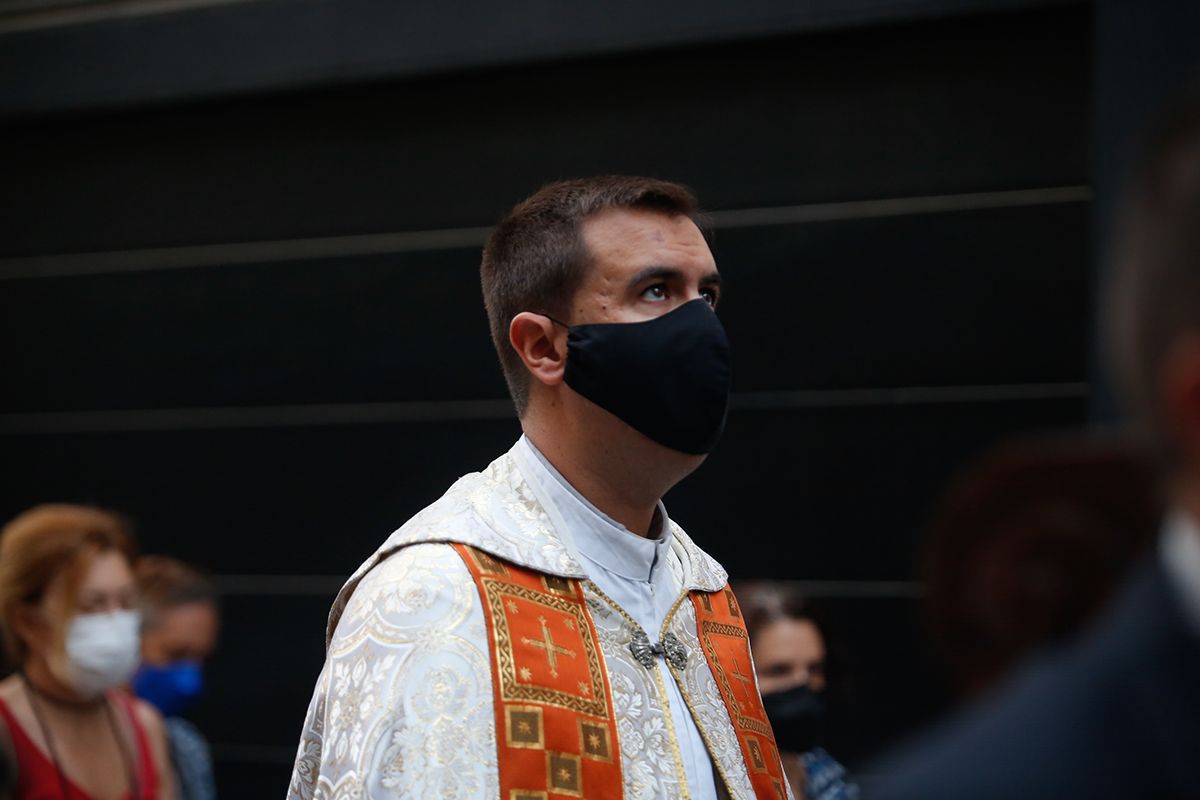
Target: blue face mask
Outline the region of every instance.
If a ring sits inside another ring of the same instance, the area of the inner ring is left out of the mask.
[[[203,673],[199,663],[190,661],[179,661],[162,666],[142,665],[132,680],[133,691],[140,698],[152,704],[166,717],[179,715],[201,694],[203,686]]]

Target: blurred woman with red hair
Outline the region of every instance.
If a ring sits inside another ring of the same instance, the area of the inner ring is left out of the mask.
[[[98,509],[68,505],[41,505],[18,516],[0,531],[0,623],[9,660],[17,672],[0,682],[0,739],[17,765],[16,800],[51,798],[66,800],[155,800],[171,795],[169,784],[162,780],[167,755],[162,720],[150,705],[134,699],[123,689],[139,663],[139,611],[132,565],[134,547],[126,525],[115,515]]]

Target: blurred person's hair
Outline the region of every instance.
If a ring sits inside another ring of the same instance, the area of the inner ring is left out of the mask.
[[[1112,323],[1107,331],[1123,392],[1142,422],[1162,467],[1169,471],[1177,465],[1179,455],[1169,433],[1160,397],[1162,366],[1173,345],[1186,335],[1200,335],[1200,86],[1196,87],[1169,110],[1145,140],[1130,178],[1120,215],[1108,301]]]
[[[5,648],[12,666],[19,667],[29,655],[27,645],[15,631],[14,621],[22,606],[38,603],[52,591],[50,624],[54,641],[61,642],[65,634],[65,627],[75,611],[73,602],[94,559],[101,554],[114,551],[121,554],[132,564],[135,557],[135,548],[129,526],[119,515],[96,508],[65,504],[46,504],[27,510],[10,521],[0,532],[0,620]],[[61,575],[62,581],[53,586]]]
[[[590,258],[582,237],[582,223],[589,217],[611,209],[643,209],[674,217],[683,215],[697,222],[699,212],[696,198],[684,185],[637,176],[601,176],[550,183],[517,205],[494,227],[484,247],[481,266],[481,284],[492,337],[518,415],[523,416],[527,408],[530,376],[508,338],[511,321],[519,313],[527,311],[549,314],[565,322],[572,298],[582,282]]]
[[[733,588],[747,631],[752,638],[769,624],[780,620],[811,621],[825,637],[825,632],[820,610],[814,610],[813,604],[806,595],[787,583],[765,580],[739,581]]]
[[[1050,438],[1007,443],[989,452],[951,484],[934,515],[924,550],[925,607],[930,632],[960,691],[970,696],[993,686],[1019,662],[1039,648],[1063,642],[1080,631],[1102,609],[1128,569],[1153,539],[1160,513],[1152,468],[1141,454],[1124,444]]]
[[[748,634],[752,642],[767,626],[779,621],[807,621],[813,625],[821,637],[825,652],[824,674],[827,682],[827,693],[842,703],[851,702],[855,689],[851,682],[853,665],[850,657],[832,624],[825,606],[807,595],[791,582],[761,579],[736,581],[732,586]]]
[[[143,627],[148,629],[156,625],[162,612],[177,607],[194,603],[217,604],[218,593],[215,585],[209,576],[178,559],[161,555],[146,555],[139,558],[135,566],[135,574],[139,592],[140,607],[143,615]]]

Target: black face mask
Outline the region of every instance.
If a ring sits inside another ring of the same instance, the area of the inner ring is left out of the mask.
[[[699,298],[653,320],[636,323],[606,323],[569,326],[567,359],[564,380],[572,389],[653,440],[669,448],[689,454],[706,454],[712,449],[724,429],[731,381],[730,346],[723,327],[707,301]]]
[[[822,694],[802,684],[789,689],[762,695],[763,706],[773,730],[778,748],[782,751],[794,753],[806,753],[820,745],[823,737],[826,708]]]

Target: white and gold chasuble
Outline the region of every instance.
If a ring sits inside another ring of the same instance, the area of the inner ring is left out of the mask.
[[[510,451],[481,472],[462,477],[439,500],[413,517],[355,572],[334,601],[327,629],[327,658],[309,707],[288,792],[289,800],[315,798],[470,798],[501,800],[496,727],[488,622],[472,575],[454,543],[549,576],[580,580],[610,685],[624,795],[629,800],[689,797],[688,782],[661,671],[640,664],[630,646],[639,626],[590,581],[582,565],[570,553]],[[689,654],[683,667],[670,672],[703,738],[721,782],[735,800],[756,798],[750,772],[762,755],[744,756],[728,705],[703,651],[697,625],[697,610],[687,592],[720,592],[727,582],[726,572],[671,523],[671,564],[683,589],[660,631],[647,631],[653,641],[671,634]],[[736,677],[757,691],[751,668]],[[734,681],[717,667],[727,698]]]

